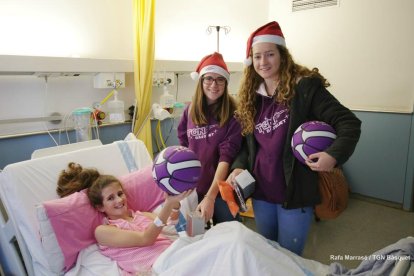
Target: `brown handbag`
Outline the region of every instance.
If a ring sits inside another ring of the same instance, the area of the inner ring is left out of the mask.
[[[325,219],[323,220],[333,219],[339,216],[346,208],[348,203],[349,193],[349,187],[345,177],[341,168],[335,168],[331,171],[327,172],[319,172],[319,187],[321,198],[321,203],[315,206],[315,213],[316,219]]]

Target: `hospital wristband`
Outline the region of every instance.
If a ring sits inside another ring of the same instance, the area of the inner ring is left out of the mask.
[[[160,218],[158,216],[154,219],[153,223],[154,223],[156,227],[162,227],[166,226],[166,224],[162,222]]]

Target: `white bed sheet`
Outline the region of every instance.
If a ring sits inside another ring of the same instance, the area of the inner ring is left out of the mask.
[[[249,229],[239,222],[225,222],[215,226],[205,233],[201,239],[181,238],[175,242],[159,257],[153,267],[155,274],[160,276],[175,275],[185,276],[196,275],[259,275],[264,276],[269,275],[327,275],[329,266],[313,261],[305,259],[276,245],[278,249],[271,245],[264,237]]]
[[[301,257],[281,247],[276,243],[271,243],[263,237],[249,229],[239,222],[226,222],[214,226],[203,235],[192,237],[179,237],[167,250],[163,252],[154,264],[152,275],[161,276],[169,276],[174,275],[187,276],[234,275],[259,275],[263,276],[286,275],[292,276],[299,275],[326,275],[329,270],[329,266],[310,260]],[[79,254],[76,266],[69,271],[65,276],[76,276],[121,275],[115,262],[100,254],[96,245],[92,245]]]
[[[105,256],[101,254],[97,245],[93,244],[86,248],[81,251],[78,256],[77,260],[76,265],[65,274],[65,276],[106,276],[104,275],[112,276],[123,275],[116,262]]]

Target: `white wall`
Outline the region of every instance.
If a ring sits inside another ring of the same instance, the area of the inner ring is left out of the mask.
[[[0,55],[22,55],[70,57],[122,59],[133,59],[132,18],[132,0],[8,0],[0,0],[0,34],[2,38],[0,45]]]
[[[93,88],[93,75],[88,76],[48,78],[47,83],[44,78],[40,78],[33,76],[0,76],[0,120],[45,117],[57,112],[62,116],[69,116],[75,108],[86,107],[92,107],[93,103],[102,101],[112,89],[97,89]],[[73,123],[70,118],[59,124],[54,124],[47,122],[34,122],[26,123],[0,124],[0,136],[5,135],[48,130],[58,128],[64,130],[68,127],[72,127]],[[118,89],[119,93],[119,99],[124,101],[126,109],[135,103],[133,87],[133,73],[127,73],[125,81],[127,85],[126,88]],[[106,103],[102,108],[103,111],[107,111]]]
[[[255,27],[267,22],[268,18],[268,0],[212,0],[208,1],[198,0],[156,0],[156,59],[179,60],[199,60],[204,56],[217,50],[217,32],[214,30],[209,36],[206,32],[207,26],[230,26],[232,30],[226,35],[220,30],[220,51],[226,61],[242,62],[244,58],[246,41],[250,33]]]
[[[133,59],[133,49],[132,0],[0,0],[0,36],[2,40],[0,44],[0,55],[45,56],[74,57],[110,59]],[[94,102],[100,102],[112,89],[93,89],[93,75],[87,75],[78,77],[64,77],[44,79],[33,76],[0,76],[0,120],[40,117],[48,116],[55,112],[65,115],[69,114],[74,109],[80,107],[91,107]],[[0,135],[38,131],[57,128],[64,128],[63,124],[56,125],[48,123],[28,123],[0,124]],[[126,109],[135,102],[133,77],[131,73],[126,75],[126,89],[119,89],[119,98],[124,101]]]
[[[286,38],[287,45],[297,62],[310,67],[318,67],[332,84],[330,90],[339,100],[352,109],[358,110],[396,112],[408,113],[413,111],[414,101],[414,52],[412,48],[414,44],[414,18],[411,14],[414,10],[414,0],[342,0],[339,7],[328,7],[291,13],[291,0],[269,0],[269,18],[279,22]]]

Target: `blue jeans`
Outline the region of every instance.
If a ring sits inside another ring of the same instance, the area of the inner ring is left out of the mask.
[[[299,255],[301,255],[304,248],[313,216],[313,208],[309,207],[294,209],[284,209],[281,204],[270,203],[262,200],[257,200],[253,199],[252,201],[254,213],[257,232],[259,233],[268,239],[278,242],[283,247]]]

